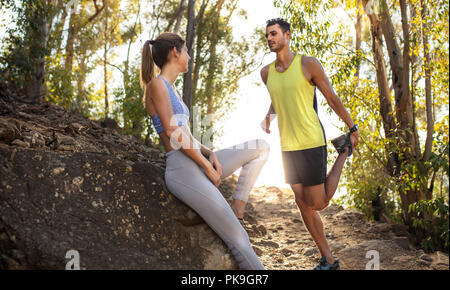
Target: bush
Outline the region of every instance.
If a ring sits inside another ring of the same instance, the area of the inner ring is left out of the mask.
[[[416,216],[412,218],[414,227],[424,231],[425,236],[421,243],[421,245],[424,249],[429,251],[442,250],[448,253],[449,245],[449,206],[445,201],[443,197],[439,197],[428,201],[422,200],[410,205],[409,210],[410,213],[415,213]]]

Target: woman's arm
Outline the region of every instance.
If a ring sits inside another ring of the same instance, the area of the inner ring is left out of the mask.
[[[211,163],[201,154],[196,149],[199,143],[198,141],[194,139],[187,125],[182,126],[178,126],[177,122],[170,103],[169,102],[169,96],[164,82],[160,78],[155,78],[147,85],[146,92],[146,103],[148,104],[153,100],[154,106],[161,121],[162,126],[164,130],[164,134],[169,138],[172,147],[178,149],[178,148],[201,167],[206,170],[212,167]],[[148,109],[149,105],[146,106]]]
[[[187,124],[182,126],[176,126],[179,127],[168,136],[170,140],[171,146],[175,149],[179,149],[195,162],[201,167],[205,170],[208,170],[212,168],[212,165],[206,157],[209,157],[209,154],[205,157],[203,154],[202,147],[203,145],[194,138],[191,133]],[[199,153],[198,149],[201,149],[201,153]]]
[[[194,140],[198,142],[199,146],[200,146],[201,152],[205,157],[209,157],[214,153],[211,149],[206,146],[202,144],[196,140]]]

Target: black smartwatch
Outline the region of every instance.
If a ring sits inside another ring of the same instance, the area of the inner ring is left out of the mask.
[[[351,128],[350,129],[349,133],[350,131],[350,135],[351,134],[356,131],[358,131],[358,126],[356,124]]]

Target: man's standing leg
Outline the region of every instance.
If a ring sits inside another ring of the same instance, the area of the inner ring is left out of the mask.
[[[324,184],[309,186],[304,186],[301,184],[292,184],[290,185],[295,195],[295,201],[300,210],[303,220],[308,231],[311,235],[319,250],[322,257],[326,258],[329,264],[333,264],[335,262],[326,239],[321,218],[317,211],[324,209],[326,207],[336,191],[345,162],[348,155],[348,148],[345,152],[339,155],[328,175]]]
[[[317,211],[307,206],[303,199],[303,184],[290,184],[291,187],[294,192],[295,196],[295,200],[297,205],[300,210],[303,220],[307,229],[317,246],[319,250],[322,257],[326,257],[328,262],[333,265],[334,259],[332,255],[325,236],[323,228],[323,224],[320,216]]]

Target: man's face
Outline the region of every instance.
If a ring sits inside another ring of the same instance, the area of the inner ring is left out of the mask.
[[[289,45],[290,32],[287,30],[284,34],[281,28],[278,24],[274,24],[276,25],[268,26],[266,29],[266,37],[267,41],[270,51],[274,52],[278,52],[279,51],[287,45]]]

